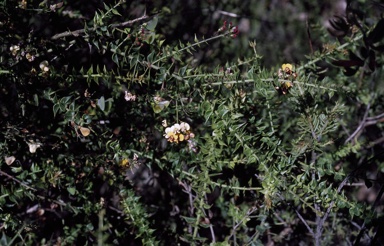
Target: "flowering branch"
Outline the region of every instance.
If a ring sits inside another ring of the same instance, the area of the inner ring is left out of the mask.
[[[157,15],[149,16],[145,14],[144,15],[138,18],[121,23],[115,24],[110,25],[110,27],[115,28],[120,27],[129,26],[137,22],[152,18],[156,16]],[[71,36],[78,36],[81,34],[85,33],[86,29],[81,29],[73,31],[68,31],[61,33],[55,35],[51,37],[52,40],[56,40],[64,37]],[[97,28],[90,28],[87,30],[92,31],[93,31]]]

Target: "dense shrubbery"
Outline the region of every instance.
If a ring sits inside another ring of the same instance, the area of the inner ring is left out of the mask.
[[[262,10],[247,1],[213,5],[201,2],[194,10],[182,1],[165,2],[157,1],[145,6],[135,2],[100,3],[91,1],[59,2],[14,1],[1,3],[0,117],[1,188],[0,201],[1,245],[23,244],[27,245],[156,244],[276,245],[378,243],[383,239],[383,136],[383,33],[382,4],[349,2],[345,16],[334,18],[330,25],[338,36],[336,41],[320,24],[318,13],[322,6],[284,3],[276,12],[270,11],[261,20],[249,18],[250,22],[257,23],[260,33],[272,26],[290,38],[285,41],[288,50],[284,50],[284,40],[277,38],[275,49],[268,36],[260,42],[253,41],[254,29],[245,35],[235,19],[213,18],[221,9],[245,15],[241,22]],[[307,13],[307,25],[299,18],[288,19],[290,12],[300,16],[300,12]],[[188,10],[196,15],[194,24],[188,21]],[[308,50],[289,52],[310,43]],[[286,57],[291,63],[284,62],[283,53],[291,53]],[[266,69],[261,65],[278,63]],[[312,52],[304,59],[305,52]]]

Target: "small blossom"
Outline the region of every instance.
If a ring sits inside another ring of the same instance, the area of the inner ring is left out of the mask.
[[[29,54],[31,53],[27,53],[25,56],[28,61],[30,62],[34,61],[35,57],[36,56]]]
[[[293,72],[293,67],[291,64],[287,63],[288,64],[283,64],[281,68],[278,71],[278,78],[284,81],[281,81],[281,85],[279,86],[275,86],[275,89],[284,95],[287,94],[290,88],[293,87],[293,81],[297,78],[297,74],[294,70]]]
[[[234,73],[232,69],[233,68],[228,67],[225,72],[226,75],[233,75]]]
[[[136,95],[134,95],[127,91],[125,91],[125,97],[124,97],[126,101],[135,101],[136,99]]]
[[[180,127],[182,131],[186,131],[185,132],[190,130],[190,127],[188,123],[182,122],[181,121]]]
[[[16,56],[17,54],[20,50],[20,46],[16,45],[12,45],[10,48],[10,50],[13,56]]]
[[[180,124],[177,123],[173,125],[173,128],[175,132],[179,133],[181,128],[180,129]]]
[[[59,2],[59,3],[51,5],[50,6],[50,10],[54,12],[56,12],[56,9],[61,8],[63,6],[63,2]]]
[[[47,73],[49,71],[49,67],[47,66],[49,66],[48,61],[45,60],[43,61],[39,64],[40,69],[45,73]]]
[[[232,28],[231,31],[231,35],[229,35],[233,38],[236,38],[239,34],[239,30],[237,26],[236,26]]]
[[[130,164],[128,159],[125,158],[121,160],[119,164],[120,167],[124,168],[129,167]]]
[[[225,31],[227,28],[227,21],[224,21],[223,24],[218,30],[219,33]]]
[[[88,91],[88,89],[86,89],[84,93],[84,97],[89,98],[91,97],[91,95]]]
[[[291,64],[287,63],[289,64],[283,64],[282,67],[283,71],[289,74],[292,70],[292,68],[293,68]]]
[[[25,0],[23,0],[19,2],[19,7],[22,9],[26,9],[27,5],[27,1]]]
[[[194,135],[190,130],[190,126],[188,123],[182,122],[179,124],[177,123],[171,126],[166,128],[165,131],[164,137],[168,140],[166,141],[177,143],[182,142],[189,139],[194,137]]]
[[[188,140],[188,149],[193,152],[196,153],[197,151],[197,146],[196,141],[192,140]]]

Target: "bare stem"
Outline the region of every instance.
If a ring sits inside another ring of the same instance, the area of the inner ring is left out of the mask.
[[[370,107],[370,104],[368,104],[362,120],[358,127],[357,128],[348,138],[345,142],[345,144],[347,143],[357,136],[362,129],[366,126],[366,121]]]

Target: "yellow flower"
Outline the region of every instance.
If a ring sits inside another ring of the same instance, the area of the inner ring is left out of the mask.
[[[119,164],[120,164],[120,167],[124,168],[129,166],[130,164],[128,159],[122,159]]]
[[[288,81],[285,81],[282,86],[286,88],[287,89],[291,88],[293,86],[292,82]]]
[[[283,64],[282,67],[283,71],[287,73],[290,73],[292,71],[293,67],[291,64],[287,63],[288,64]]]

